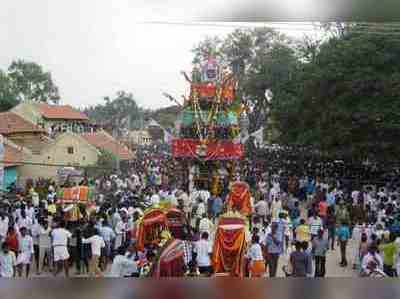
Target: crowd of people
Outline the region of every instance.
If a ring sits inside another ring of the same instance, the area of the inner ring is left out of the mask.
[[[181,183],[174,169],[175,165],[168,155],[156,155],[144,152],[140,158],[132,162],[120,173],[85,179],[80,184],[92,184],[95,190],[94,201],[92,205],[61,205],[57,203],[57,183],[41,181],[31,184],[25,192],[21,191],[17,200],[1,202],[0,215],[0,277],[52,275],[56,276],[63,272],[66,277],[70,277],[70,268],[77,275],[116,277],[144,277],[148,275],[159,253],[159,248],[151,246],[139,251],[134,232],[144,211],[149,207],[159,205],[162,200],[183,211],[189,223],[185,240],[185,259],[184,272],[189,276],[213,276],[212,252],[214,236],[219,217],[225,210],[226,195],[193,188]],[[281,265],[284,274],[289,277],[325,277],[331,271],[327,265],[327,252],[339,249],[341,258],[338,262],[340,267],[352,267],[355,274],[362,276],[397,276],[400,272],[400,192],[395,180],[388,180],[384,183],[366,185],[340,176],[322,176],[305,172],[299,175],[292,172],[274,168],[259,160],[245,162],[241,175],[234,179],[249,182],[252,192],[252,212],[248,219],[245,275],[252,277],[276,277]]]

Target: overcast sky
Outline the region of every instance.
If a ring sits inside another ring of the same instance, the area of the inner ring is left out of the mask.
[[[133,93],[139,105],[149,108],[163,107],[172,104],[160,94],[167,92],[179,98],[185,91],[185,82],[179,71],[190,71],[192,56],[190,51],[193,46],[207,35],[217,35],[224,36],[235,29],[231,27],[217,27],[144,24],[143,21],[160,21],[173,19],[177,16],[190,16],[205,13],[210,6],[216,7],[216,2],[211,0],[195,1],[202,2],[203,12],[184,1],[135,0],[105,1],[101,0],[91,1],[70,0],[66,1],[44,0],[27,1],[21,0],[2,0],[0,12],[0,68],[6,69],[13,59],[23,59],[36,62],[52,73],[53,78],[59,87],[63,104],[79,106],[92,105],[102,101],[103,96],[112,96],[119,90],[125,90]],[[302,31],[298,27],[295,31],[283,30],[290,35],[300,36],[311,31]],[[220,0],[219,8],[223,7]],[[286,28],[283,24],[279,28]]]

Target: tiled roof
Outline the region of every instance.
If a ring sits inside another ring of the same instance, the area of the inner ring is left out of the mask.
[[[81,120],[88,120],[88,117],[83,113],[79,111],[68,105],[51,105],[44,103],[38,103],[37,106],[39,109],[43,117],[49,119],[60,119]]]
[[[28,121],[16,114],[12,112],[2,112],[4,113],[0,113],[0,134],[6,135],[14,133],[40,132],[45,132],[43,129]]]
[[[94,133],[85,133],[81,135],[84,139],[97,148],[105,150],[110,152],[117,156],[122,160],[129,160],[134,158],[134,154],[124,145],[121,144],[110,135],[102,131]]]
[[[3,158],[5,162],[12,162],[10,163],[4,163],[5,168],[6,167],[18,165],[22,160],[23,153],[21,148],[21,150],[20,150],[10,145],[6,144],[4,146],[4,158]]]

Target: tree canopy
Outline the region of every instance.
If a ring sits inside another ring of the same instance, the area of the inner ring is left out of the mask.
[[[112,129],[119,129],[123,128],[130,129],[133,125],[135,121],[139,118],[141,114],[141,110],[138,106],[132,94],[124,91],[119,91],[114,98],[104,97],[104,103],[93,106],[86,108],[84,112],[92,119],[97,122],[103,125],[108,126]]]
[[[277,141],[284,144],[312,145],[324,152],[332,154],[364,158],[370,156],[377,158],[393,158],[399,147],[399,135],[400,124],[398,120],[400,113],[400,104],[398,100],[400,93],[399,81],[400,77],[400,40],[395,33],[391,34],[372,34],[362,27],[355,26],[346,33],[331,37],[320,45],[313,59],[301,63],[295,70],[289,81],[284,81],[281,88],[290,92],[275,93],[272,99],[272,116],[280,133]]]
[[[22,60],[18,60],[12,62],[7,71],[0,70],[0,111],[8,110],[22,101],[29,100],[40,102],[44,102],[57,103],[60,98],[58,88],[55,84],[50,73],[43,70],[42,66],[34,62],[29,62]]]

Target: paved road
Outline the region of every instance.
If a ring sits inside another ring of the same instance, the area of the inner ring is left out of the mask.
[[[343,268],[339,266],[340,258],[340,252],[337,246],[334,251],[329,250],[327,254],[326,271],[326,277],[358,277],[358,272],[352,269],[353,259],[354,261],[353,254],[353,250],[355,247],[355,242],[350,240],[348,248],[347,257],[349,265],[348,267]],[[279,261],[278,273],[278,277],[284,277],[285,275],[283,271],[282,272],[282,267],[287,264],[289,254],[284,254]],[[70,270],[71,276],[76,277],[87,277],[87,275],[82,275],[76,276],[74,275],[75,271],[72,269]],[[52,276],[48,273],[45,273],[40,276],[32,275],[32,277],[48,277]],[[59,277],[63,277],[63,274],[60,274]]]
[[[349,265],[344,268],[339,266],[340,258],[340,251],[338,246],[336,246],[334,251],[329,250],[327,254],[326,269],[326,277],[358,277],[358,272],[352,269],[352,265],[354,260],[354,249],[356,245],[354,241],[350,240],[348,245],[347,252],[347,258]],[[278,277],[284,277],[285,275],[282,270],[282,266],[287,265],[288,259],[289,254],[285,254],[279,259],[278,273]],[[43,273],[40,277],[47,277],[52,276],[48,273]],[[302,216],[305,217],[305,210],[306,209],[302,208]],[[70,270],[71,276],[76,272],[72,269]],[[87,275],[80,275],[79,277],[87,277]],[[31,275],[34,277],[38,277],[39,276]],[[62,277],[61,273],[59,277]],[[313,265],[314,268],[314,262]]]
[[[326,277],[358,277],[358,272],[352,269],[353,259],[354,261],[353,254],[353,250],[355,247],[355,242],[350,241],[348,247],[347,255],[347,259],[349,264],[347,267],[343,268],[339,266],[340,258],[340,251],[337,246],[334,251],[329,250],[327,254],[326,269]],[[285,277],[283,270],[282,272],[282,267],[287,264],[288,258],[288,254],[285,254],[280,258],[278,272],[278,277]],[[314,262],[313,265],[314,268]]]

